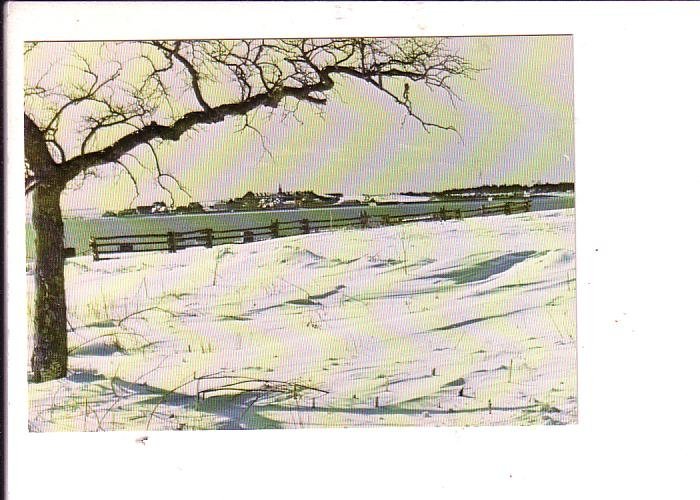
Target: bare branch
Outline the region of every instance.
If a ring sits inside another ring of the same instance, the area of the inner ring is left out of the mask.
[[[175,205],[175,200],[172,191],[162,183],[163,178],[169,178],[176,184],[177,188],[191,198],[190,194],[184,187],[176,177],[169,173],[164,173],[161,169],[157,154],[153,145],[147,141],[146,145],[151,151],[154,159],[157,173],[156,180],[160,188],[167,192],[171,201],[171,207]]]
[[[348,68],[343,67],[335,68],[331,67],[326,70],[330,73],[337,73],[359,78],[366,81],[383,93],[392,98],[395,102],[406,110],[407,115],[417,120],[425,131],[429,132],[433,128],[454,132],[461,136],[454,126],[448,126],[428,121],[417,114],[413,111],[409,97],[408,92],[404,91],[403,99],[398,97],[375,81],[358,71]],[[392,71],[393,76],[399,76],[398,72]],[[411,77],[409,73],[401,76]]]
[[[244,125],[236,132],[241,132],[247,129],[253,130],[252,131],[257,134],[260,140],[263,150],[269,157],[273,156],[271,152],[267,146],[264,135],[260,131],[260,130],[251,124],[248,113],[244,117]]]
[[[122,161],[118,160],[114,163],[122,167],[124,171],[125,171],[132,182],[135,192],[134,196],[129,204],[129,206],[133,205],[134,201],[140,196],[140,193],[137,181],[133,174],[127,166],[126,166]]]
[[[453,106],[459,99],[448,83],[455,76],[467,78],[481,70],[447,48],[444,39],[422,38],[394,39],[346,38],[342,39],[172,41],[155,41],[115,45],[114,59],[92,61],[74,51],[72,72],[80,75],[79,80],[61,79],[59,68],[24,87],[27,116],[37,116],[35,123],[45,149],[54,156],[41,173],[36,170],[34,158],[30,160],[25,189],[30,191],[45,174],[54,176],[56,182],[65,183],[91,168],[120,161],[123,156],[130,155],[141,145],[147,145],[156,159],[156,180],[162,187],[166,177],[174,181],[183,192],[188,193],[171,174],[163,173],[153,147],[154,141],[178,141],[188,132],[235,117],[243,117],[242,130],[250,129],[262,139],[265,153],[270,154],[262,131],[250,120],[249,113],[266,108],[274,111],[282,103],[282,120],[292,117],[301,122],[298,112],[301,103],[307,103],[310,109],[320,114],[334,88],[336,79],[347,77],[366,83],[388,98],[410,118],[417,121],[427,132],[436,129],[457,132],[453,125],[431,121],[421,114],[413,95],[396,93],[396,82],[409,82],[424,89],[442,91]],[[98,54],[109,52],[104,43]]]
[[[39,42],[26,42],[24,45],[24,49],[23,53],[25,57],[26,56],[38,46]]]
[[[201,77],[199,73],[190,61],[189,61],[179,52],[181,44],[180,41],[175,42],[174,48],[170,49],[163,43],[155,41],[152,44],[179,61],[185,68],[190,75],[192,88],[198,102],[204,111],[210,111],[211,108],[204,98],[202,94],[199,82]]]

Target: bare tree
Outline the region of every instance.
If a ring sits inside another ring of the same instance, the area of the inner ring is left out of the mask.
[[[302,105],[322,109],[338,79],[356,79],[389,97],[402,112],[426,129],[455,130],[449,125],[430,122],[415,110],[410,98],[416,85],[443,92],[451,99],[457,98],[449,84],[451,76],[469,76],[477,70],[466,59],[450,50],[446,39],[422,38],[390,39],[338,39],[161,41],[61,44],[26,44],[25,53],[26,64],[24,129],[25,143],[25,191],[33,200],[32,222],[36,233],[36,288],[34,321],[35,337],[32,360],[33,380],[37,382],[64,377],[67,372],[67,340],[63,258],[63,230],[60,196],[71,181],[95,173],[101,167],[112,165],[122,169],[138,188],[133,168],[145,152],[152,157],[156,179],[165,189],[164,179],[178,180],[161,169],[155,147],[162,141],[177,141],[190,131],[206,132],[207,128],[228,119],[239,120],[242,129],[258,131],[248,117],[256,109],[281,107],[280,112],[296,115]],[[45,50],[61,56],[47,60]]]

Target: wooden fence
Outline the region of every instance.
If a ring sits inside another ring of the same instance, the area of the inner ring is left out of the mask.
[[[511,202],[468,209],[446,210],[443,206],[440,210],[418,214],[382,215],[370,216],[364,211],[357,217],[316,220],[303,219],[283,222],[273,218],[268,226],[215,230],[209,228],[183,232],[170,232],[162,234],[146,234],[91,237],[89,244],[94,261],[100,260],[101,256],[108,254],[148,251],[166,251],[173,253],[186,248],[200,246],[210,248],[215,245],[252,242],[266,239],[310,233],[322,230],[352,226],[363,228],[430,220],[460,219],[466,217],[525,212],[530,210],[530,200],[519,202]]]

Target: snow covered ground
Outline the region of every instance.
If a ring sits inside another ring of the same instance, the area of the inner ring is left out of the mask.
[[[86,256],[66,261],[69,321],[70,375],[64,380],[29,385],[29,428],[34,431],[93,430],[297,428],[339,426],[421,426],[514,425],[572,423],[577,421],[574,209],[439,222],[426,222],[364,230],[342,230],[246,244],[186,249],[175,254],[159,253],[128,254],[96,263]],[[29,271],[27,279],[31,296],[33,281]]]
[[[405,203],[426,202],[431,201],[431,196],[414,196],[404,195],[392,193],[393,194],[387,194],[365,195],[364,196],[363,200],[372,199],[378,202],[390,203]]]
[[[345,202],[366,202],[372,199],[378,202],[408,203],[421,202],[427,202],[432,199],[428,196],[410,196],[391,193],[393,194],[382,194],[368,195],[370,194],[346,195],[342,196],[338,201],[339,204]]]

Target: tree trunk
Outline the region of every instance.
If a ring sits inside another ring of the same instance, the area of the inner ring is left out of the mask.
[[[31,362],[34,382],[41,382],[65,377],[67,372],[67,350],[66,307],[64,283],[64,261],[63,257],[64,233],[60,204],[60,196],[63,188],[54,184],[36,186],[33,193],[33,206],[32,221],[36,234],[35,242],[36,260],[34,275],[35,279],[34,346]]]

